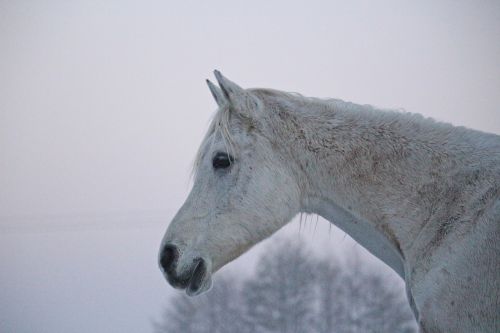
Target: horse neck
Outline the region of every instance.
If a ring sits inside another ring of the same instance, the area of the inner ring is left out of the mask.
[[[408,137],[412,132],[411,126],[415,126],[415,116],[408,116],[394,112],[381,112],[368,107],[337,101],[327,104],[313,101],[309,103],[289,103],[280,116],[282,124],[282,146],[286,146],[291,157],[294,161],[299,182],[304,191],[303,196],[302,209],[306,212],[319,214],[338,226],[402,275],[404,252],[409,249],[422,227],[420,218],[412,218],[407,209],[414,204],[407,199],[415,180],[426,176],[429,170],[415,167],[415,160],[420,156],[409,154],[409,145],[415,144]],[[417,123],[422,120],[417,117]]]

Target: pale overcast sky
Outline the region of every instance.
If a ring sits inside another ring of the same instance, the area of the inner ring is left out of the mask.
[[[268,87],[320,97],[333,97],[382,107],[402,108],[441,120],[489,132],[500,134],[500,1],[243,1],[0,1],[0,332],[150,332],[150,319],[158,317],[172,290],[163,279],[156,265],[157,250],[165,228],[188,194],[190,165],[215,106],[204,81],[216,68],[244,87]],[[316,234],[306,228],[303,238],[311,238],[317,252],[349,260],[355,245],[334,228],[330,238],[323,220]],[[248,267],[263,248],[262,244],[226,268],[234,273],[248,274]],[[280,232],[283,237],[298,237],[297,223]]]

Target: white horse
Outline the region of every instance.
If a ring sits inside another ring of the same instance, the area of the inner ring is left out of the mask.
[[[186,201],[171,223],[162,242],[159,257],[160,266],[171,285],[186,290],[188,295],[196,295],[210,288],[213,273],[260,241],[274,233],[300,212],[319,214],[342,229],[393,269],[405,280],[408,298],[422,332],[500,332],[500,136],[437,122],[414,114],[379,110],[370,106],[353,104],[339,100],[323,100],[266,89],[243,89],[215,71],[220,88],[206,80],[219,108],[202,143],[196,160],[194,185]]]

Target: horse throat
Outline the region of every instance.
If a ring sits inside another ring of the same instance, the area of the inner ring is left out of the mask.
[[[376,228],[374,224],[363,218],[357,216],[352,212],[340,206],[328,198],[315,197],[310,199],[307,211],[311,213],[315,213],[326,219],[351,236],[356,241],[370,252],[381,260],[394,270],[401,278],[405,279],[404,268],[404,257],[398,245],[394,241],[389,239],[386,235]]]

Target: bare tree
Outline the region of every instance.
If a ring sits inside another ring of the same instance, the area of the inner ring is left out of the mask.
[[[153,323],[154,329],[156,333],[175,333],[179,332],[192,333],[225,333],[242,332],[245,326],[243,318],[243,311],[240,305],[242,303],[239,298],[240,294],[233,279],[220,277],[215,281],[213,289],[209,293],[196,297],[189,297],[184,294],[177,294],[170,302],[170,306],[165,309],[161,322],[157,322]]]
[[[318,308],[317,315],[315,318],[315,327],[317,332],[342,332],[345,323],[348,315],[345,305],[346,301],[342,299],[346,296],[341,285],[342,281],[341,269],[332,262],[334,261],[318,260],[315,276],[317,290]]]
[[[337,266],[333,266],[328,260],[320,260],[320,267],[317,271],[317,285],[320,289],[319,293],[320,305],[317,326],[319,332],[337,332],[341,333],[354,332],[416,332],[416,322],[408,305],[402,284],[397,282],[394,277],[387,277],[386,274],[375,271],[362,269],[361,265],[355,254],[349,267],[341,269]]]
[[[383,278],[381,274],[367,274],[366,272],[359,275],[361,296],[360,300],[364,305],[364,309],[361,320],[357,319],[364,332],[414,332],[416,329],[416,323],[413,315],[410,309],[404,293],[394,279],[388,278]]]
[[[305,250],[303,244],[285,242],[269,249],[258,263],[256,278],[246,281],[243,290],[246,309],[246,316],[254,332],[310,332],[315,312],[316,303],[314,291],[314,257]]]

